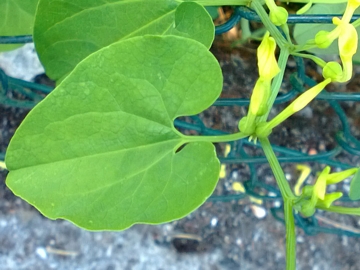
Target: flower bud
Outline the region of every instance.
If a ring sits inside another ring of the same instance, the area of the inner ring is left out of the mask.
[[[313,186],[311,185],[307,185],[303,187],[302,190],[302,195],[306,196],[307,197],[311,197],[311,196],[313,192]]]
[[[307,202],[306,202],[301,206],[301,210],[300,211],[305,217],[309,217],[313,215],[314,215],[314,214],[316,210],[314,205],[309,201]]]
[[[339,63],[332,61],[326,64],[323,69],[323,77],[326,79],[330,78],[332,80],[330,81],[336,82],[340,81],[343,75],[343,71],[341,66]]]
[[[327,79],[311,88],[302,94],[294,101],[287,107],[292,111],[291,114],[292,114],[301,110],[302,109],[314,99],[325,87],[325,86],[331,82],[331,79],[327,78],[329,79]]]
[[[316,44],[318,48],[324,49],[329,47],[337,37],[337,35],[332,34],[332,32],[322,30],[318,32],[315,37],[315,44]]]
[[[279,26],[283,25],[287,23],[288,15],[288,13],[286,9],[282,7],[277,6],[273,8],[268,7],[270,8],[270,12],[269,16],[272,23],[273,23],[277,26]]]

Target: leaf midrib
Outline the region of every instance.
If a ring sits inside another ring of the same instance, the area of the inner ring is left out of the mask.
[[[138,149],[138,151],[143,148],[156,146],[157,145],[165,144],[173,141],[175,146],[179,144],[184,140],[180,137],[176,139],[171,139],[158,142],[151,143],[137,146],[128,148],[125,148],[117,150],[104,152],[80,156],[81,157],[76,157],[64,159],[59,160],[45,163],[41,163],[36,165],[25,166],[20,168],[14,168],[10,170],[13,171],[17,171],[24,170],[29,168],[33,168],[41,166],[44,166],[56,163],[67,162],[67,161],[76,160],[84,158],[88,158],[100,156],[109,154],[120,153],[124,151],[135,150],[133,149]],[[173,150],[175,149],[171,149],[171,151]]]

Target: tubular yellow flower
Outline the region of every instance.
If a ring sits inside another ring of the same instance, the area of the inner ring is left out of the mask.
[[[269,31],[268,33],[267,31],[260,45],[257,50],[258,65],[259,75],[262,79],[266,80],[270,80],[274,78],[280,71],[280,69],[277,63],[277,61],[275,57],[276,43],[274,39],[275,38],[270,37]]]
[[[321,203],[327,208],[329,208],[333,202],[339,199],[343,196],[343,193],[341,192],[333,192],[335,193],[326,194],[323,200],[319,200],[319,203]]]
[[[297,98],[280,113],[270,121],[266,123],[260,123],[256,129],[256,134],[259,138],[267,136],[272,129],[284,121],[292,115],[302,109],[314,99],[326,86],[328,84],[331,82],[330,77],[322,82],[316,85],[303,93]]]
[[[315,206],[317,204],[321,204],[328,208],[334,201],[342,197],[343,193],[341,192],[337,192],[326,194],[326,187],[329,185],[338,183],[342,181],[348,177],[355,174],[358,170],[358,168],[354,168],[346,170],[341,172],[335,173],[330,174],[330,168],[328,165],[320,174],[313,187],[312,191],[311,204]]]
[[[322,82],[311,88],[302,94],[292,103],[287,107],[291,108],[293,114],[294,113],[299,111],[302,109],[314,99],[325,87],[325,86],[331,82],[331,79],[327,79]]]
[[[338,42],[339,53],[343,66],[343,70],[342,77],[337,82],[345,82],[351,79],[353,67],[352,60],[353,55],[356,53],[358,45],[358,36],[357,32],[355,28],[352,24],[344,22],[338,18],[334,18],[332,23],[336,24],[340,31]]]
[[[330,172],[330,167],[328,166],[326,167],[325,167],[318,177],[315,184],[314,183],[313,194],[312,196],[322,200],[324,200],[326,192],[326,179]]]
[[[351,59],[356,52],[358,44],[358,36],[357,32],[355,28],[352,24],[342,22],[339,18],[334,18],[334,24],[338,25],[338,26],[341,30],[339,36],[339,40],[338,44],[340,55],[340,57],[345,58],[343,59],[347,60]]]
[[[360,5],[360,1],[358,0],[348,0],[347,6],[343,16],[342,19],[343,22],[348,24],[350,21],[355,11]]]
[[[250,135],[255,131],[255,125],[256,117],[264,115],[267,111],[267,102],[270,96],[271,86],[271,80],[281,71],[277,63],[275,56],[276,43],[274,39],[270,35],[267,31],[262,41],[257,50],[259,77],[255,85],[251,96],[248,115],[242,119],[239,123],[239,127],[240,131]]]
[[[260,77],[257,81],[253,90],[253,92],[251,97],[249,109],[250,113],[251,113],[257,116],[260,116],[266,113],[266,104],[268,99],[270,95],[270,90],[271,86],[269,80],[264,80]]]

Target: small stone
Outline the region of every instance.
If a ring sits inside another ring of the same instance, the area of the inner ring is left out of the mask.
[[[231,178],[236,180],[237,178],[238,180],[239,174],[237,170],[233,170],[231,173]]]
[[[213,217],[210,222],[211,226],[214,227],[217,225],[218,221],[219,220],[215,217]]]
[[[40,258],[45,260],[47,257],[47,253],[45,249],[41,247],[36,248],[36,252],[35,250],[36,253]]]
[[[10,76],[28,81],[32,80],[35,76],[44,73],[44,69],[41,64],[39,60],[35,51],[33,42],[23,46],[18,49],[6,52],[0,54],[0,68],[4,70],[7,75]]]
[[[252,205],[250,206],[253,213],[255,217],[258,217],[256,218],[261,219],[265,217],[267,213],[265,209],[263,207],[256,205]]]
[[[270,197],[276,197],[276,193],[270,191],[268,194]]]
[[[304,241],[304,240],[303,236],[297,236],[297,238],[296,238],[298,243],[303,243]]]
[[[275,201],[274,200],[273,205],[275,208],[280,208],[281,206],[281,202],[279,201]]]
[[[242,242],[243,243],[241,238],[237,238],[239,239],[236,239],[236,245],[241,246],[242,246]]]
[[[111,257],[112,256],[113,246],[111,245],[109,246],[108,247],[106,251],[106,257]]]

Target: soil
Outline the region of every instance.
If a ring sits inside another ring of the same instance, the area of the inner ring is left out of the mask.
[[[0,175],[0,243],[0,268],[6,270],[40,270],[53,269],[64,270],[73,269],[84,270],[147,269],[151,270],[186,269],[203,270],[262,269],[285,269],[285,226],[271,215],[269,209],[281,205],[276,201],[264,201],[257,206],[249,197],[241,200],[219,201],[209,201],[185,218],[171,223],[156,226],[144,225],[137,225],[123,232],[89,232],[78,228],[66,221],[46,219],[34,208],[12,194],[5,186],[6,172],[2,171]],[[328,105],[322,101],[316,101],[307,109],[287,121],[272,134],[271,141],[275,144],[304,152],[331,149],[335,144],[333,136],[340,127],[340,123]],[[326,269],[341,270],[360,269],[360,242],[358,238],[343,235],[325,234],[308,235],[301,229],[297,229],[297,269],[305,270],[309,269],[318,270]],[[242,97],[249,97],[257,76],[255,52],[253,49],[225,49],[220,43],[213,51],[219,60],[224,76],[224,90],[222,96],[227,98]],[[236,132],[239,119],[247,113],[244,107],[212,107],[200,115],[208,127]],[[26,114],[26,110],[0,106],[0,150],[4,152],[12,134]],[[225,178],[220,180],[215,195],[234,194],[232,187],[234,182],[242,182],[249,179],[250,175],[248,166],[241,164],[229,164]],[[318,212],[322,225],[332,228],[337,227],[346,228],[359,233],[360,220],[356,217],[343,216]],[[359,139],[359,104],[355,102],[342,103],[351,121],[353,134]],[[273,185],[275,181],[267,165],[257,165],[258,179]],[[285,164],[288,180],[294,182],[297,176],[294,164]],[[343,160],[359,165],[359,159],[343,153]],[[358,74],[349,86],[355,91],[360,81]],[[289,84],[283,83],[282,91],[289,91]],[[217,145],[221,156],[225,145]],[[288,71],[294,70],[294,65],[290,61]],[[333,86],[338,90],[345,91],[344,86]],[[272,113],[275,114],[283,106],[277,106]],[[339,187],[346,190],[348,184]],[[257,152],[250,148],[245,151]]]

